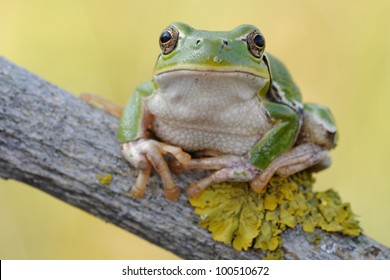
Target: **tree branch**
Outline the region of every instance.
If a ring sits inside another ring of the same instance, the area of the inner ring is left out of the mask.
[[[0,176],[6,179],[14,179],[24,182],[120,227],[171,251],[181,257],[189,259],[258,259],[263,257],[264,253],[258,250],[236,251],[232,247],[212,240],[211,235],[198,225],[198,218],[183,193],[177,201],[173,202],[163,199],[158,176],[152,176],[147,197],[141,200],[135,200],[126,195],[124,191],[134,184],[137,172],[122,159],[116,137],[117,119],[103,111],[87,104],[66,91],[51,84],[0,57]],[[314,234],[305,233],[298,227],[283,234],[283,250],[287,259],[390,259],[390,250],[364,235],[353,238],[337,234],[332,234],[316,230]],[[201,177],[203,172],[192,172],[174,177],[178,185],[182,190],[191,182]],[[107,187],[98,176],[112,175],[112,180]],[[317,233],[321,235],[320,243],[315,245],[313,241]]]

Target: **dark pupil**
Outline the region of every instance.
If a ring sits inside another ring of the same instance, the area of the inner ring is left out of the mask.
[[[260,47],[260,48],[264,47],[264,39],[261,35],[257,34],[254,38],[253,40],[256,46]]]
[[[161,34],[160,39],[161,43],[165,43],[169,41],[172,37],[170,33],[167,31],[165,31]]]

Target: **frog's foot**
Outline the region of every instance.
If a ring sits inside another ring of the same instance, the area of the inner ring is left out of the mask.
[[[193,159],[184,163],[172,162],[171,165],[171,170],[174,172],[180,172],[191,169],[201,169],[218,170],[210,175],[198,181],[192,183],[187,187],[186,192],[192,198],[199,196],[201,192],[207,188],[210,185],[214,183],[219,183],[228,181],[243,182],[250,182],[256,175],[260,171],[253,167],[246,156],[226,155],[197,159]]]
[[[122,152],[125,158],[134,166],[140,170],[140,172],[135,185],[131,189],[130,193],[133,197],[140,198],[144,196],[147,183],[148,183],[152,167],[158,172],[162,179],[164,192],[165,197],[171,200],[176,200],[180,193],[179,188],[174,183],[172,175],[166,162],[163,156],[168,153],[172,154],[179,163],[184,164],[191,159],[190,155],[182,151],[180,148],[162,143],[154,140],[146,139],[140,139],[138,140],[122,144]]]
[[[293,174],[308,168],[311,167],[315,170],[326,168],[330,163],[329,157],[326,150],[317,145],[313,144],[303,144],[293,148],[293,149],[281,155],[274,160],[269,165],[264,171],[260,173],[252,180],[251,185],[252,189],[256,192],[260,192],[268,183],[272,177],[275,173],[283,177],[287,177]]]

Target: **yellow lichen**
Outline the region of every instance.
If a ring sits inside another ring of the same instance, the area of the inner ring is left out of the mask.
[[[211,186],[207,192],[203,192],[197,199],[191,199],[191,203],[195,208],[196,213],[201,216],[200,222],[201,226],[206,227],[213,233],[213,238],[218,241],[228,244],[233,243],[234,248],[238,250],[246,249],[252,244],[252,240],[258,235],[262,219],[259,215],[262,215],[262,211],[257,208],[260,197],[248,188],[246,184],[229,184],[225,183],[219,185]]]
[[[272,194],[266,194],[264,200],[264,208],[267,210],[271,210],[271,211],[276,209],[277,205],[277,198]]]
[[[300,223],[304,231],[313,232],[316,227],[329,232],[340,232],[347,235],[355,236],[360,234],[361,230],[348,203],[342,203],[340,198],[336,192],[332,190],[321,192],[312,192],[314,180],[310,172],[302,172],[287,178],[274,177],[260,194],[254,193],[247,183],[225,183],[213,185],[204,191],[199,198],[189,200],[195,208],[196,213],[200,215],[200,222],[201,226],[209,229],[215,240],[228,244],[232,244],[236,250],[246,250],[250,247],[257,248],[268,252],[266,257],[271,259],[282,257],[281,245],[282,241],[280,234],[288,228],[293,228]]]
[[[98,179],[100,183],[106,186],[107,186],[111,183],[112,179],[112,175],[110,174],[103,175],[99,174],[96,174],[96,178]]]

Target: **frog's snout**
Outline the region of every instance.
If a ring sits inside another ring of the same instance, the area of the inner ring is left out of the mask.
[[[203,38],[198,38],[194,40],[193,45],[194,48],[197,49],[204,47],[209,48],[211,49],[216,47],[218,44],[219,43],[215,44],[215,41],[208,41],[206,38],[206,40]],[[220,39],[220,41],[219,48],[222,49],[229,48],[230,46],[230,44],[228,40],[224,39]]]

